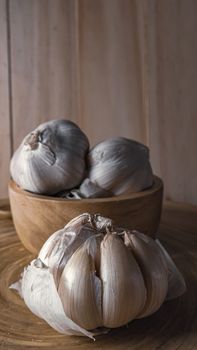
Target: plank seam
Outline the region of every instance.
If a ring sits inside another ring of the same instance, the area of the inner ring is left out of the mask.
[[[8,65],[8,94],[9,114],[9,119],[10,139],[10,158],[12,155],[14,150],[13,143],[14,145],[13,134],[13,109],[12,96],[13,98],[12,89],[12,68],[11,49],[11,31],[10,12],[10,0],[6,0],[6,13],[7,33],[7,45]]]
[[[77,112],[80,123],[80,127],[83,127],[83,119],[81,107],[81,86],[80,67],[80,32],[79,25],[80,27],[79,20],[79,5],[78,0],[76,0],[75,3],[75,46],[76,44],[75,48],[76,52],[75,51],[76,57],[76,86],[77,92],[76,96],[77,102],[76,100],[77,106]]]

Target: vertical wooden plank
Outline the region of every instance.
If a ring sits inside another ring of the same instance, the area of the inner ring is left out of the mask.
[[[10,0],[11,45],[12,71],[13,120],[14,140],[14,149],[20,143],[25,134],[37,126],[41,122],[55,118],[63,118],[72,119],[78,122],[77,117],[78,113],[76,80],[75,53],[76,46],[75,39],[75,7],[76,1],[70,0]]]
[[[196,96],[197,86],[197,71],[196,67],[197,57],[197,42],[196,38],[197,26],[196,16],[197,10],[197,2],[194,0],[183,1],[185,0],[163,1],[150,0],[149,3],[148,16],[149,20],[148,29],[149,62],[148,63],[150,68],[149,75],[150,97],[149,95],[150,137],[150,144],[153,164],[156,171],[161,175],[164,180],[166,193],[167,198],[178,201],[184,201],[197,204],[197,163],[195,159],[197,148],[197,100]]]
[[[8,77],[8,58],[7,25],[6,21],[7,17],[6,10],[6,0],[0,0],[0,138],[1,142],[0,153],[0,197],[7,197],[7,185],[9,177],[9,170],[10,148],[10,130],[9,107],[9,100]]]
[[[135,0],[101,0],[97,1],[87,0],[78,0],[79,12],[79,39],[80,73],[81,111],[82,124],[89,136],[92,144],[104,138],[120,135],[133,138],[141,141],[146,142],[146,131],[145,104],[143,96],[143,35],[142,20],[143,2],[139,2]]]
[[[197,166],[194,159],[197,146],[196,130],[197,124],[196,114],[197,108],[196,90],[197,78],[196,62],[197,56],[197,44],[195,35],[197,27],[196,18],[197,4],[195,0],[158,1],[154,0],[143,1],[131,0],[55,0],[10,0],[11,48],[11,68],[12,76],[11,85],[13,113],[14,141],[15,148],[27,132],[43,121],[56,117],[71,118],[80,124],[88,134],[92,143],[111,136],[121,135],[134,138],[150,145],[152,162],[155,170],[164,179],[167,198],[197,203]],[[10,129],[9,119],[7,49],[7,38],[5,14],[5,0],[0,0],[1,31],[0,52],[1,67],[0,96],[1,125],[0,136],[3,143],[4,156],[0,158],[1,177],[7,181],[10,149],[9,136]]]

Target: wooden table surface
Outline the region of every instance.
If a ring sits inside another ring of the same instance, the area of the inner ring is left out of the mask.
[[[185,205],[169,202],[165,203],[160,227],[158,236],[172,256],[185,278],[187,286],[187,293],[181,297],[175,300],[166,302],[157,313],[144,319],[131,322],[127,327],[124,327],[111,331],[108,335],[98,336],[95,342],[87,338],[79,337],[70,337],[59,334],[52,329],[43,321],[34,316],[26,307],[23,302],[15,292],[8,289],[8,286],[18,278],[24,266],[32,259],[32,255],[25,250],[19,241],[15,232],[7,205],[6,201],[1,200],[0,203],[0,349],[28,349],[32,350],[34,349],[83,350],[98,349],[96,350],[127,349],[154,350],[158,349],[162,350],[192,350],[197,349],[197,207],[189,205]]]

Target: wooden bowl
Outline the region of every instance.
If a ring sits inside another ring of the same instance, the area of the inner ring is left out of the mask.
[[[119,226],[131,229],[136,229],[154,238],[160,221],[162,205],[163,187],[162,180],[155,176],[153,186],[146,190],[128,195],[123,195],[115,197],[93,199],[71,200],[34,194],[24,190],[18,187],[15,182],[11,180],[9,184],[9,193],[11,208],[13,219],[18,236],[25,247],[32,253],[37,254],[48,237],[57,230],[64,227],[71,219],[84,212],[95,213],[99,213],[104,216],[111,218]]]

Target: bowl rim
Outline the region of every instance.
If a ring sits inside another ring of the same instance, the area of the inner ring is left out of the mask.
[[[139,198],[146,197],[147,195],[155,193],[163,189],[163,183],[162,179],[155,175],[154,176],[154,181],[152,186],[146,189],[139,192],[135,192],[130,194],[125,194],[117,196],[101,198],[95,198],[73,199],[66,199],[64,198],[45,195],[38,194],[30,192],[19,187],[14,180],[10,179],[8,186],[9,190],[11,190],[17,193],[17,194],[32,198],[35,200],[39,200],[55,202],[59,202],[78,203],[76,204],[82,203],[86,203],[86,204],[90,203],[95,203],[123,201],[126,200]]]

